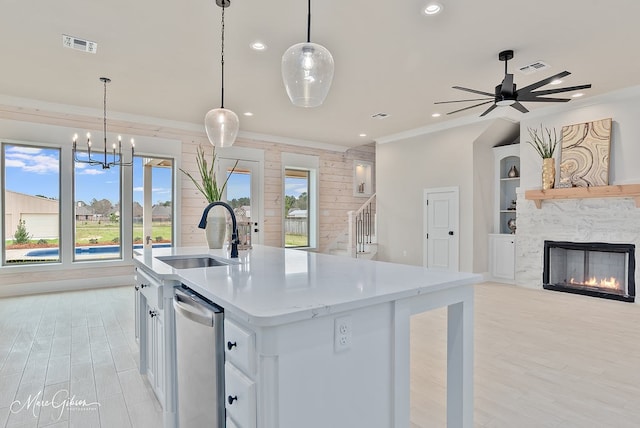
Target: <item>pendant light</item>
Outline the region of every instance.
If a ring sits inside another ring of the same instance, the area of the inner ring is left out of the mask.
[[[210,142],[217,147],[230,147],[234,142],[237,136],[239,128],[239,120],[237,115],[232,111],[224,108],[224,32],[225,28],[224,23],[224,9],[230,5],[230,0],[216,0],[216,4],[222,8],[221,52],[221,107],[209,111],[205,117],[205,129]]]
[[[307,42],[293,45],[285,52],[282,58],[282,75],[287,94],[294,105],[301,107],[317,107],[323,103],[329,91],[334,73],[334,63],[331,53],[321,45],[310,42],[311,10],[311,0],[308,0]]]

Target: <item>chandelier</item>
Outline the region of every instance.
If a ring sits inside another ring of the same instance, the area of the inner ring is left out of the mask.
[[[108,151],[107,140],[106,115],[106,85],[112,80],[106,77],[100,77],[99,80],[103,82],[104,88],[103,109],[104,113],[103,118],[104,148],[102,161],[92,158],[92,149],[91,135],[88,131],[87,135],[87,159],[83,158],[79,159],[77,156],[77,142],[78,136],[76,133],[73,137],[73,155],[75,163],[85,163],[91,165],[101,165],[103,169],[109,169],[114,166],[133,166],[134,146],[134,138],[131,139],[131,162],[123,162],[121,136],[118,136],[118,143],[113,143],[111,152]],[[111,155],[112,160],[108,162],[108,155]]]

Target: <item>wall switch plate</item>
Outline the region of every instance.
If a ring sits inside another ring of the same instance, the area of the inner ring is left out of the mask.
[[[334,352],[341,352],[350,349],[352,342],[352,321],[351,316],[344,316],[335,319],[334,330]]]

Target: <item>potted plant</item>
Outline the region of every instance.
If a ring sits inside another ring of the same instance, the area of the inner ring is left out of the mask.
[[[542,186],[543,190],[554,188],[555,180],[555,161],[553,155],[560,140],[558,138],[554,127],[552,137],[552,131],[548,128],[543,128],[541,125],[539,130],[535,128],[527,128],[532,141],[527,141],[527,143],[531,145],[541,157],[543,161],[542,176]]]
[[[198,181],[191,173],[180,168],[180,171],[186,175],[193,182],[197,189],[205,198],[208,203],[220,201],[231,175],[235,171],[238,161],[237,161],[225,179],[221,186],[220,186],[216,177],[215,170],[217,155],[215,151],[215,147],[212,146],[212,158],[209,164],[203,147],[200,144],[197,149],[196,162],[200,176]],[[214,207],[210,212],[205,231],[209,248],[222,248],[226,232],[226,217],[224,211],[218,210]]]

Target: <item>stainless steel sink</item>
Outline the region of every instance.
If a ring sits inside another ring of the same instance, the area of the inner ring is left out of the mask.
[[[176,269],[185,269],[209,267],[222,266],[227,266],[229,263],[211,257],[206,255],[200,256],[173,256],[157,257],[157,259],[171,266]]]

